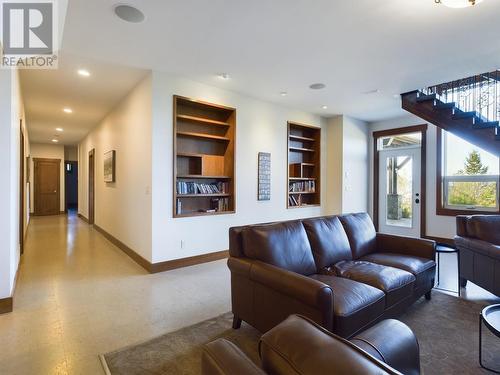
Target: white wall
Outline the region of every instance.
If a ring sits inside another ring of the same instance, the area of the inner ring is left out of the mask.
[[[3,176],[4,180],[0,186],[0,237],[2,241],[0,248],[0,299],[12,296],[20,256],[19,241],[19,195],[20,135],[20,122],[23,121],[23,131],[26,135],[25,142],[25,151],[29,152],[28,138],[25,126],[24,108],[17,71],[0,70],[0,170],[4,172]],[[28,216],[25,225],[25,229],[29,219]]]
[[[32,181],[31,188],[31,195],[32,199],[31,210],[32,214],[34,211],[35,204],[34,187],[35,182],[34,175],[34,163],[33,159],[40,158],[55,159],[60,160],[60,212],[65,211],[65,172],[64,167],[65,153],[63,145],[48,144],[32,143],[30,147],[31,157],[31,169],[30,167],[31,174],[30,181]]]
[[[456,232],[456,225],[454,217],[436,215],[436,170],[437,150],[436,141],[437,127],[428,123],[426,157],[427,168],[426,179],[426,235],[429,236],[445,238],[453,238]],[[426,124],[425,121],[413,115],[407,115],[402,117],[384,121],[377,122],[369,124],[370,134],[370,139],[373,139],[372,132],[383,130],[409,126]],[[373,142],[369,141],[370,149],[369,153],[370,159],[370,201],[369,205],[370,211],[373,214]]]
[[[79,213],[88,218],[88,155],[91,150],[95,148],[95,224],[102,228],[146,259],[151,261],[151,240],[152,236],[151,223],[151,177],[152,159],[151,146],[152,139],[151,126],[152,121],[151,108],[152,81],[149,75],[134,88],[78,146],[79,158]],[[116,183],[104,183],[103,153],[111,150],[116,150]],[[157,165],[157,168],[169,168],[165,165]]]
[[[358,212],[366,212],[368,208],[369,159],[368,154],[368,130],[366,122],[343,115],[328,119],[328,164],[327,177],[328,185],[327,214],[334,214]]]
[[[157,262],[181,258],[228,249],[228,230],[231,226],[262,222],[320,215],[325,212],[325,202],[327,194],[327,179],[322,179],[322,207],[291,209],[286,209],[287,195],[287,121],[295,121],[323,127],[322,142],[322,176],[326,176],[326,123],[318,116],[265,102],[229,91],[216,88],[159,72],[153,72],[153,111],[152,150],[153,170],[152,174],[153,262]],[[190,97],[237,108],[236,143],[236,214],[189,218],[172,219],[173,205],[172,196],[173,192],[172,173],[173,159],[172,98],[174,94]],[[261,151],[271,153],[272,171],[272,196],[270,201],[257,202],[257,154]],[[181,249],[181,239],[185,245]]]
[[[65,160],[68,161],[78,161],[78,147],[76,146],[64,146]]]

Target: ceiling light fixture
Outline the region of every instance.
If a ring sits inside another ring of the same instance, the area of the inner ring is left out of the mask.
[[[445,6],[452,8],[464,8],[476,5],[482,2],[484,0],[435,0],[435,3],[444,5]]]
[[[321,107],[321,108],[325,110],[328,109],[328,106],[324,105]]]
[[[223,80],[228,80],[230,78],[229,74],[225,73],[222,73],[218,75],[219,78]]]
[[[114,8],[114,14],[122,20],[131,23],[140,23],[144,21],[145,15],[138,9],[132,6],[123,4],[117,4]]]
[[[58,127],[59,128],[54,129],[58,132],[63,132],[63,128]]]
[[[64,112],[69,114],[74,112],[73,111],[71,108],[64,108],[63,110]]]
[[[310,89],[317,90],[323,89],[327,86],[325,84],[321,83],[314,83],[309,86]]]
[[[79,69],[78,72],[79,75],[84,77],[88,77],[90,76],[90,72],[87,70],[83,69]]]
[[[283,96],[287,96],[287,92],[283,91],[279,93],[281,94],[279,95]]]
[[[52,142],[54,143],[58,143],[59,141],[59,140],[54,138],[53,140],[52,138]]]

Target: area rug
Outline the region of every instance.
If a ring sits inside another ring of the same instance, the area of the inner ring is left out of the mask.
[[[420,344],[422,372],[426,375],[441,374],[482,374],[487,372],[478,366],[478,316],[484,305],[476,302],[468,301],[434,291],[432,301],[420,300],[398,319],[409,325],[415,333]],[[202,346],[207,343],[221,337],[225,338],[233,342],[245,352],[254,362],[258,364],[258,348],[259,332],[244,323],[239,331],[231,329],[232,314],[228,313],[217,317],[179,330],[140,344],[132,346],[101,356],[105,371],[112,375],[129,374],[173,374],[200,375]],[[484,327],[483,356],[488,365],[500,369],[500,339],[492,335]]]

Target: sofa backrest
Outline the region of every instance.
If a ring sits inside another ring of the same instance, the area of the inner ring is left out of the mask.
[[[376,233],[374,225],[370,217],[367,213],[357,213],[355,214],[351,214],[339,216],[339,218],[343,226],[348,237],[352,253],[352,256],[355,260],[376,251]]]
[[[316,273],[316,267],[310,244],[302,222],[297,220],[297,221],[284,222],[264,225],[248,226],[241,231],[244,256],[254,259],[297,273],[304,275],[310,275]]]
[[[329,217],[316,218],[303,220],[303,224],[307,233],[316,264],[318,270],[331,266],[340,261],[345,260],[352,260],[352,255],[348,237],[337,215]]]
[[[470,216],[457,216],[457,236],[473,238],[488,242],[496,245],[500,245],[500,215],[474,215]]]

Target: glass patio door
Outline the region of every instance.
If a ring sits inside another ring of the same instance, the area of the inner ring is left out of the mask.
[[[383,233],[416,237],[420,237],[420,202],[421,172],[420,147],[384,150],[379,152],[379,231]]]

